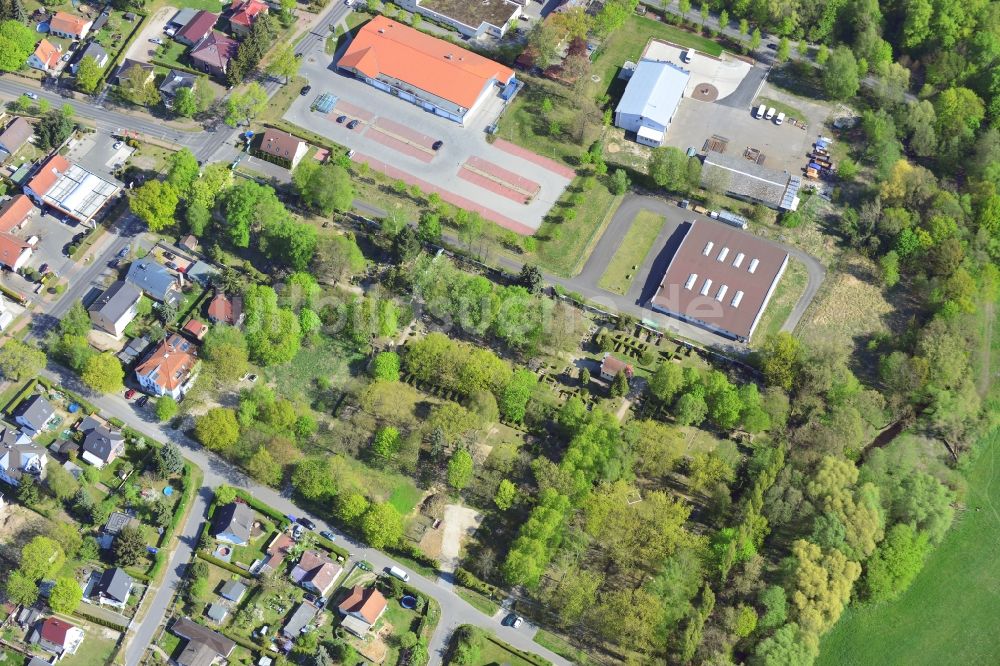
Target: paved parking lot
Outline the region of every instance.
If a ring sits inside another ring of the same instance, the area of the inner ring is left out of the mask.
[[[135,38],[125,57],[140,62],[148,62],[155,54],[159,46],[148,41],[152,38],[157,38],[167,41],[168,39],[163,31],[166,23],[177,11],[176,7],[167,6],[158,10],[156,14],[149,18],[141,33]]]
[[[89,171],[112,181],[117,180],[112,177],[113,171],[124,164],[135,150],[124,144],[116,150],[114,146],[118,140],[111,135],[95,132],[86,134],[80,139],[71,143],[66,157]]]
[[[680,47],[658,40],[651,40],[643,54],[644,59],[670,62],[689,71],[690,75],[684,94],[686,98],[691,96],[699,86],[710,85],[717,91],[717,98],[721,99],[733,93],[753,68],[751,64],[725,53],[719,59],[690,49]],[[685,51],[689,54],[687,62],[682,61],[681,56]]]
[[[336,71],[333,58],[325,54],[321,43],[304,57],[300,74],[310,81],[312,92],[295,100],[284,117],[290,122],[331,139],[356,151],[354,161],[366,161],[375,169],[411,184],[417,184],[424,192],[437,192],[445,201],[480,213],[485,218],[521,234],[533,233],[571,180],[563,170],[551,168],[542,160],[531,160],[493,146],[486,141],[485,127],[494,120],[503,103],[497,94],[463,127]],[[495,180],[486,176],[491,186],[459,176],[470,158],[478,158],[508,172],[512,172],[537,185],[537,192],[525,205],[523,197],[512,197],[506,192],[497,192]],[[338,102],[331,114],[312,112],[309,108],[317,96],[324,93],[336,94]],[[346,123],[337,123],[336,118],[341,114],[363,121],[353,130],[347,129]],[[437,152],[428,146],[439,140],[444,143]]]
[[[88,230],[78,224],[66,224],[50,214],[42,214],[36,209],[35,213],[28,218],[18,235],[26,239],[36,235],[39,240],[27,265],[37,269],[44,264],[48,264],[48,270],[60,275],[64,274],[73,261],[64,252],[64,248],[71,243],[74,236]]]

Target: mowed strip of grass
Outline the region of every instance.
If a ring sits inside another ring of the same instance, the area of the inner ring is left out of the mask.
[[[599,282],[601,288],[611,292],[623,295],[627,293],[634,279],[636,272],[651,249],[665,222],[665,218],[649,211],[640,211],[633,220],[628,232],[606,268]]]
[[[723,51],[722,47],[712,40],[683,30],[674,26],[633,14],[629,16],[622,28],[614,32],[603,45],[594,70],[602,79],[600,85],[607,86],[611,84],[618,70],[625,61],[637,62],[650,38],[654,38],[697,50],[716,57],[720,56]]]
[[[537,264],[544,269],[555,274],[569,277],[579,273],[594,244],[621,203],[623,197],[613,195],[602,182],[594,182],[583,191],[584,197],[582,203],[575,208],[577,214],[571,219],[544,222],[536,234],[539,240],[537,250],[534,254]],[[578,186],[582,179],[578,180],[572,187]]]
[[[1000,632],[995,631],[998,617],[996,593],[1000,571],[997,565],[997,554],[1000,550],[1000,431],[995,430],[976,445],[981,449],[968,470],[967,509],[958,515],[956,523],[943,542],[930,556],[911,588],[896,601],[879,606],[850,608],[822,642],[817,666],[841,666],[879,664],[935,665],[944,664],[994,664],[1000,651]]]
[[[808,274],[804,264],[795,258],[789,257],[789,263],[777,287],[754,332],[753,342],[758,343],[763,340],[770,334],[778,333],[807,286],[808,280]]]

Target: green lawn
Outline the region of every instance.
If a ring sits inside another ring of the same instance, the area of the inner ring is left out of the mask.
[[[61,666],[104,666],[108,663],[116,647],[117,639],[104,637],[101,627],[88,623],[83,623],[74,618],[74,623],[84,629],[86,634],[85,640],[78,650],[76,654],[63,657],[59,662]]]
[[[753,343],[760,343],[767,335],[779,332],[782,326],[805,289],[808,282],[808,273],[803,263],[796,259],[789,257],[789,263],[783,276],[759,322],[753,336]]]
[[[580,666],[588,666],[595,663],[585,652],[574,647],[563,638],[541,628],[536,634],[533,640],[538,644],[546,648]]]
[[[405,516],[409,514],[420,499],[422,495],[422,490],[411,484],[400,484],[394,488],[389,498],[389,503],[399,511],[400,515]]]
[[[13,650],[0,648],[0,666],[23,666],[27,661],[26,657],[22,654]]]
[[[665,218],[648,211],[642,211],[634,218],[626,235],[608,265],[599,282],[600,287],[609,291],[623,295],[627,293],[638,269],[651,249],[665,222]]]
[[[898,600],[881,606],[850,608],[822,642],[818,666],[841,666],[877,664],[937,665],[942,664],[994,664],[1000,651],[1000,635],[997,631],[997,554],[1000,550],[1000,513],[996,509],[1000,484],[1000,430],[996,430],[977,444],[982,448],[968,470],[967,510],[958,515],[955,525],[942,543],[929,557],[924,568],[908,591]]]
[[[490,617],[494,616],[500,610],[500,605],[487,597],[477,592],[455,585],[454,590],[457,595],[481,612]]]
[[[311,403],[310,393],[316,379],[323,377],[330,379],[336,384],[337,379],[350,377],[349,365],[357,356],[330,338],[322,335],[312,347],[303,347],[290,363],[268,368],[265,372],[265,376],[269,383],[273,381],[276,394],[295,403]]]
[[[497,639],[490,637],[483,640],[483,647],[479,654],[479,659],[474,662],[473,666],[484,666],[498,664],[504,664],[508,666],[536,666],[536,663],[529,661],[512,651],[505,648],[503,643]]]
[[[170,40],[166,40],[165,44],[158,48],[154,57],[159,62],[165,63],[167,65],[177,64],[187,68],[187,65],[181,61],[184,53],[188,47],[181,43]],[[219,5],[215,5],[215,11],[218,11]]]
[[[573,190],[583,187],[581,203],[572,207],[577,211],[574,219],[550,220],[543,223],[536,235],[540,239],[534,258],[543,269],[559,275],[570,276],[578,273],[589,255],[593,245],[598,239],[623,198],[614,195],[601,183],[591,178],[578,178],[568,189],[562,200],[564,202],[574,194]],[[561,205],[557,204],[551,214],[565,210]],[[590,187],[583,186],[589,182]]]
[[[544,79],[530,78],[530,85],[523,89],[505,111],[498,125],[496,136],[575,168],[579,165],[579,156],[598,138],[601,127],[595,124],[589,126],[582,139],[573,135],[574,120],[578,113],[577,105],[567,94],[567,89]],[[552,104],[552,111],[542,112],[542,104],[547,98]]]

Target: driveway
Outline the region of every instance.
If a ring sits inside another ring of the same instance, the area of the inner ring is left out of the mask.
[[[353,160],[368,162],[372,168],[419,187],[425,192],[436,192],[445,200],[458,206],[479,212],[484,217],[521,234],[533,233],[571,180],[563,172],[547,167],[543,161],[529,159],[486,142],[485,129],[493,120],[501,102],[498,97],[487,102],[493,111],[479,111],[464,127],[440,117],[337,71],[333,63],[338,59],[324,53],[322,43],[318,41],[306,49],[300,74],[310,81],[313,89],[309,95],[296,98],[283,119],[357,151]],[[339,98],[332,112],[325,114],[310,110],[318,96],[326,92]],[[352,130],[335,120],[342,115],[359,120],[359,126]],[[431,147],[437,140],[443,143],[437,151]],[[528,204],[519,194],[530,193]]]
[[[161,8],[152,16],[148,20],[140,33],[129,48],[125,57],[140,62],[149,62],[154,55],[158,46],[150,42],[150,38],[158,38],[167,41],[167,37],[164,33],[164,28],[167,22],[177,11],[175,7],[167,6]]]

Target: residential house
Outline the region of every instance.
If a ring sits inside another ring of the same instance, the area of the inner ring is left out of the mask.
[[[180,10],[169,20],[165,26],[166,31],[172,30],[175,32],[173,33],[168,32],[168,34],[173,34],[177,31],[185,27],[195,16],[198,12],[198,10],[191,8],[185,8]]]
[[[653,147],[660,147],[686,89],[690,73],[669,61],[639,60],[629,80],[624,93],[615,110],[615,126],[636,134],[636,142]]]
[[[0,424],[0,479],[13,486],[17,486],[25,474],[39,480],[44,480],[48,457],[42,448],[34,444],[33,440],[28,435],[9,425]]]
[[[256,573],[278,570],[285,558],[289,553],[295,542],[287,532],[279,532],[268,546],[266,552],[266,557],[261,563]]]
[[[338,610],[343,617],[342,625],[346,630],[363,639],[385,611],[388,603],[382,593],[373,587],[365,588],[360,585],[355,585],[350,593],[338,606]]]
[[[189,252],[193,253],[197,251],[198,247],[198,239],[192,234],[188,234],[179,242],[178,246],[183,249]]]
[[[105,570],[96,587],[95,592],[98,602],[103,605],[108,605],[121,609],[126,605],[134,584],[132,577],[119,567]]]
[[[235,580],[231,580],[226,582],[221,586],[219,594],[225,599],[237,603],[241,601],[247,590],[247,586],[243,583]]]
[[[193,18],[175,33],[174,38],[177,41],[188,46],[194,46],[210,35],[214,26],[218,20],[219,15],[208,11],[198,11]]]
[[[156,397],[167,395],[178,400],[187,392],[197,376],[198,362],[195,345],[178,334],[174,333],[161,342],[146,359],[135,368],[135,377],[144,391]]]
[[[23,194],[19,194],[0,205],[0,265],[6,266],[11,270],[17,270],[24,266],[30,257],[38,238],[31,237],[26,241],[11,233],[23,224],[34,207],[30,199]]]
[[[51,403],[39,394],[35,394],[25,399],[13,410],[14,421],[30,431],[35,432],[42,431],[55,414],[55,410]]]
[[[98,42],[92,41],[87,45],[70,66],[72,72],[76,74],[83,59],[90,56],[102,70],[108,62],[108,54]]]
[[[66,654],[75,654],[85,636],[84,631],[70,623],[55,617],[48,617],[37,626],[31,637],[32,643],[37,643],[39,647],[58,656]]]
[[[179,304],[182,297],[179,284],[175,275],[164,266],[157,262],[153,255],[132,262],[124,280],[135,286],[148,296],[159,302],[164,302],[175,306]]]
[[[125,447],[125,440],[121,431],[110,429],[102,425],[96,425],[84,431],[84,438],[82,446],[82,458],[87,462],[100,469],[112,462],[124,453]]]
[[[51,74],[57,70],[62,55],[61,46],[53,44],[46,39],[41,39],[35,50],[29,57],[27,63],[29,67]]]
[[[193,260],[193,263],[189,264],[184,274],[186,278],[192,282],[200,285],[204,288],[208,288],[219,271],[206,261]]]
[[[0,135],[0,151],[12,155],[33,137],[34,129],[30,122],[25,117],[17,117],[8,125]]]
[[[170,629],[171,632],[187,641],[186,645],[176,660],[177,666],[208,666],[229,657],[236,645],[233,641],[220,634],[192,621],[187,618],[180,618],[173,623]]]
[[[174,99],[178,91],[183,88],[194,89],[197,83],[199,77],[190,73],[172,69],[169,70],[159,88],[160,92],[165,104],[168,108],[172,108]]]
[[[145,78],[141,83],[146,84],[152,81],[155,75],[154,66],[148,63],[141,62],[126,58],[121,64],[110,78],[111,83],[115,85],[121,85],[124,79],[128,78],[133,69],[137,67],[145,73]]]
[[[49,662],[33,655],[29,661],[28,660],[27,666],[52,666],[52,662]]]
[[[233,502],[216,509],[212,519],[212,528],[211,533],[216,539],[239,546],[249,543],[254,517],[254,512],[248,505],[241,502]]]
[[[116,511],[111,514],[106,522],[98,539],[99,544],[102,550],[107,550],[111,548],[117,535],[127,526],[137,526],[139,523],[137,519],[128,514]]]
[[[34,206],[29,197],[23,194],[18,194],[0,204],[0,232],[6,233],[18,229],[27,219],[34,209]]]
[[[254,22],[259,15],[268,13],[268,5],[260,0],[233,0],[230,6],[231,13],[229,18],[230,26],[230,30],[233,35],[240,38],[245,38],[249,33]]]
[[[213,32],[200,41],[189,53],[193,68],[220,78],[225,77],[229,63],[235,57],[239,43],[219,32]]]
[[[603,357],[600,369],[600,374],[601,378],[607,381],[612,381],[620,372],[624,371],[628,379],[632,378],[634,373],[634,369],[632,365],[628,364],[613,356],[609,353],[605,353]]]
[[[90,317],[95,327],[117,338],[121,338],[125,329],[134,319],[137,315],[137,306],[142,297],[142,291],[133,284],[122,281],[117,281],[110,286],[89,308]]]
[[[20,239],[8,233],[0,233],[0,265],[5,266],[12,271],[16,271],[25,266],[32,254],[34,246],[30,243]]]
[[[291,573],[291,579],[303,587],[324,597],[329,593],[343,569],[325,554],[315,550],[306,550],[303,554]]]
[[[296,639],[313,620],[318,612],[318,607],[313,604],[303,601],[295,610],[291,615],[282,629],[281,632],[285,637],[292,640]]]
[[[201,341],[207,333],[209,329],[207,325],[200,321],[192,318],[183,327],[183,332],[190,335],[196,340]]]
[[[308,144],[289,133],[274,129],[268,128],[259,136],[259,142],[255,141],[254,154],[262,159],[275,163],[293,170],[308,151]]]
[[[217,292],[209,304],[207,312],[209,320],[213,323],[221,323],[236,326],[242,325],[244,317],[242,296],[236,295],[229,297],[223,292]]]
[[[65,12],[57,11],[49,20],[49,32],[54,35],[68,39],[81,40],[89,33],[94,21],[89,19]]]

